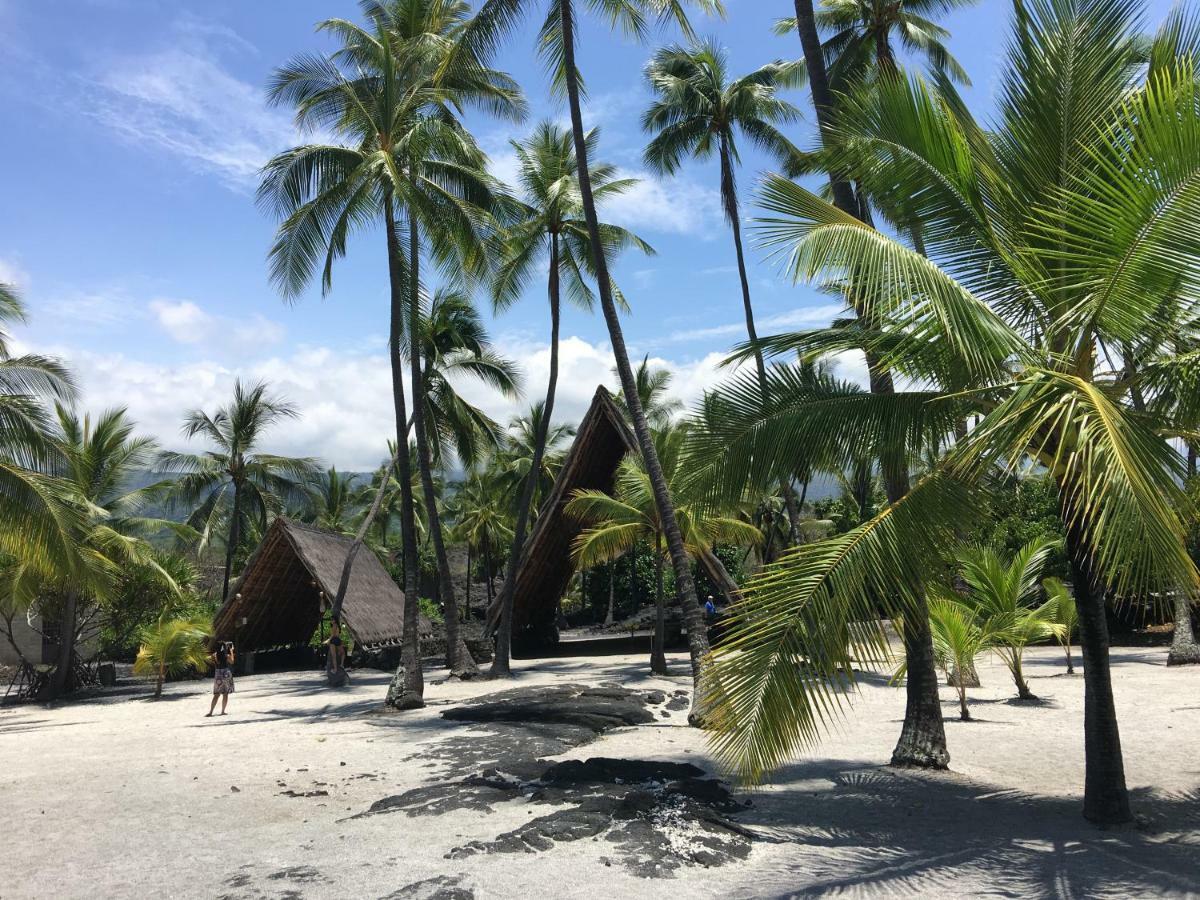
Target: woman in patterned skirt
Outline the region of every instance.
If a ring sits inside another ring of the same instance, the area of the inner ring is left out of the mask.
[[[219,696],[221,700],[221,710],[220,715],[225,715],[229,694],[234,693],[234,681],[232,669],[236,658],[233,642],[218,642],[214,653],[209,656],[215,666],[212,703],[206,717],[212,717]]]

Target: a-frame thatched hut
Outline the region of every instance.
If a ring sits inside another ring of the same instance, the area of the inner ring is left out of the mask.
[[[332,604],[352,538],[280,517],[275,520],[214,620],[214,638],[235,641],[243,652],[306,643],[317,629],[323,613],[322,592],[326,603]],[[342,618],[360,647],[369,648],[397,645],[402,639],[405,596],[369,547],[357,555],[342,610]],[[420,629],[422,637],[432,633],[429,621],[421,616]]]
[[[627,454],[637,450],[636,440],[607,390],[601,385],[578,428],[574,442],[550,493],[543,502],[517,572],[513,605],[513,633],[541,642],[553,635],[556,609],[575,570],[571,555],[572,543],[584,525],[564,514],[564,508],[576,490],[587,489],[612,492],[619,464]],[[489,610],[489,628],[498,626],[500,610],[498,597]]]

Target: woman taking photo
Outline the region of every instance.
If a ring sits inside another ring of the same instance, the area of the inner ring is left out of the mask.
[[[219,696],[221,703],[221,710],[220,715],[225,715],[229,694],[234,693],[234,681],[232,668],[236,660],[233,642],[218,642],[214,652],[209,658],[215,666],[212,701],[206,717],[212,717]]]

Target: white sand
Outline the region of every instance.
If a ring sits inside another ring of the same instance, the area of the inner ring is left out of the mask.
[[[1060,653],[1038,649],[1029,655],[1030,684],[1047,706],[1011,705],[1012,685],[1000,663],[980,661],[984,687],[971,692],[976,723],[947,722],[953,772],[943,775],[900,774],[885,767],[899,729],[904,694],[870,675],[840,728],[817,751],[785,768],[738,821],[776,839],[755,844],[749,860],[711,869],[685,867],[671,880],[638,878],[599,859],[614,856],[612,844],[586,839],[534,854],[481,855],[453,862],[443,854],[470,840],[489,840],[549,808],[522,800],[505,803],[493,814],[458,812],[414,819],[400,813],[341,822],[381,797],[426,783],[438,774],[421,756],[422,745],[462,731],[438,713],[459,699],[509,687],[508,682],[428,686],[426,710],[398,715],[374,715],[386,688],[386,675],[361,673],[348,691],[326,691],[315,672],[240,678],[227,718],[205,719],[207,683],[170,685],[163,701],[118,700],[0,709],[0,804],[5,822],[0,855],[0,896],[376,897],[428,878],[450,875],[477,897],[745,897],[817,894],[944,896],[991,895],[1062,897],[1200,895],[1200,667],[1165,668],[1166,650],[1116,650],[1114,672],[1127,774],[1144,827],[1106,832],[1089,827],[1079,816],[1083,774],[1082,677],[1063,677]],[[682,711],[661,724],[618,730],[569,755],[691,761],[712,770],[702,734],[687,727]],[[690,688],[686,678],[650,679],[636,657],[519,662],[519,684],[617,680],[631,687]],[[325,797],[286,797],[279,782],[296,791],[329,790]],[[953,690],[942,689],[947,716],[957,715]]]

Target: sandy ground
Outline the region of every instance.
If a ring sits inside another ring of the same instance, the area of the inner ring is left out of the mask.
[[[972,691],[976,722],[959,723],[952,690],[943,688],[953,772],[936,776],[895,772],[885,766],[899,729],[904,696],[878,676],[868,676],[839,729],[814,752],[785,767],[736,820],[761,835],[747,859],[718,867],[684,866],[671,880],[637,877],[619,865],[605,865],[611,846],[591,839],[557,845],[544,852],[444,858],[450,849],[471,840],[490,840],[543,811],[526,798],[502,804],[492,814],[463,810],[416,818],[401,814],[346,820],[382,797],[437,780],[439,767],[425,753],[465,727],[442,720],[438,713],[466,698],[510,687],[510,683],[430,684],[422,712],[378,714],[387,676],[362,672],[348,691],[326,691],[315,672],[241,678],[226,718],[205,719],[207,684],[170,685],[164,701],[118,700],[0,709],[0,804],[5,822],[0,850],[0,895],[6,898],[142,896],[205,897],[659,897],[777,897],[794,895],[1095,897],[1200,895],[1200,667],[1167,670],[1165,649],[1114,651],[1114,671],[1127,774],[1142,823],[1136,828],[1100,832],[1079,818],[1083,774],[1081,678],[1062,675],[1061,655],[1049,649],[1031,651],[1028,675],[1043,705],[1011,704],[1012,685],[999,662],[981,661],[982,688]],[[567,754],[692,762],[713,771],[702,734],[686,726],[684,711],[650,725],[619,729]],[[638,689],[690,687],[687,678],[650,678],[640,656],[518,662],[520,685],[614,681]]]

